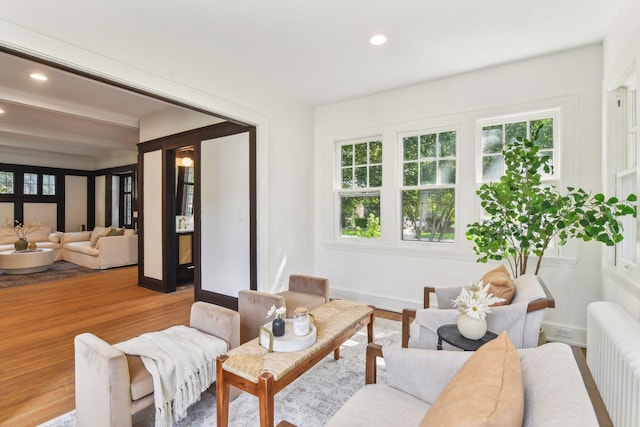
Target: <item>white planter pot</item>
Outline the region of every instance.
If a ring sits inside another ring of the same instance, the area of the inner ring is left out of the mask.
[[[464,314],[460,314],[457,318],[457,326],[459,331],[465,338],[473,340],[477,340],[481,338],[486,334],[487,328],[487,324],[485,319],[474,319]]]

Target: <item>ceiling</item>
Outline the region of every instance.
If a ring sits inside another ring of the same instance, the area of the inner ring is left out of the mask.
[[[32,156],[35,152],[39,157],[54,156],[72,157],[77,161],[86,161],[89,170],[96,160],[137,153],[140,119],[172,109],[179,110],[183,108],[154,99],[9,54],[0,52],[0,108],[5,112],[0,115],[0,151],[13,154],[28,153]],[[37,81],[29,76],[35,72],[46,75],[47,81]]]
[[[71,44],[98,51],[107,56],[122,52],[139,56],[154,53],[147,43],[157,41],[166,51],[167,58],[178,58],[180,46],[215,64],[215,78],[222,81],[256,82],[308,105],[317,106],[589,44],[601,42],[622,0],[395,0],[245,0],[223,1],[187,0],[179,2],[167,0],[86,0],[82,2],[66,1],[73,14],[56,3],[23,0],[5,11],[2,19]],[[46,69],[49,79],[46,83],[29,79],[29,73],[45,67],[5,54],[0,54],[0,107],[6,111],[0,117],[0,151],[5,152],[24,152],[38,150],[44,154],[71,155],[92,160],[136,151],[139,119],[174,106],[53,69]],[[388,42],[382,46],[369,46],[368,36],[379,32],[387,34]]]

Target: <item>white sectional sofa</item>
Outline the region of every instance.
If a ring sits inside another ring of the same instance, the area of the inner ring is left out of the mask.
[[[124,229],[123,235],[108,235],[111,230],[117,230],[112,227],[95,227],[93,231],[62,233],[62,256],[64,260],[93,269],[105,269],[122,266],[138,264],[138,237],[133,230]]]
[[[58,232],[52,232],[51,226],[44,226],[42,229],[34,231],[28,234],[27,239],[30,242],[35,242],[38,248],[48,248],[53,249],[54,255],[54,261],[62,260],[61,239],[62,233]],[[15,250],[14,243],[18,238],[12,227],[0,227],[0,252],[4,251]]]

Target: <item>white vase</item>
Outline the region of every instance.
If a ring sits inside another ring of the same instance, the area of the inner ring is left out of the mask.
[[[474,319],[464,314],[459,314],[457,318],[457,326],[459,331],[465,338],[473,340],[477,340],[481,338],[486,334],[487,328],[487,324],[485,319]]]

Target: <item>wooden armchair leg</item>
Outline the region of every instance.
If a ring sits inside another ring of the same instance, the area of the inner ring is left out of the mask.
[[[402,316],[402,340],[401,342],[402,348],[408,348],[408,344],[410,335],[410,327],[411,323],[416,316],[416,310],[410,309],[403,309]]]

